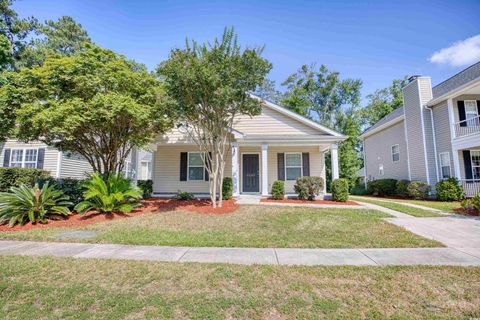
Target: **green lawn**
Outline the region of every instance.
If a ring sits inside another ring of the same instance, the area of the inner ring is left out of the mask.
[[[480,317],[480,268],[445,267],[326,267],[248,266],[233,265],[162,263],[133,261],[11,256],[2,256],[0,261],[0,312],[2,319],[231,319],[314,319],[318,318],[337,319],[356,319],[361,318],[390,319],[460,318],[471,319]]]
[[[19,232],[0,232],[0,239],[40,240],[51,241],[81,241],[103,243],[115,243],[141,245],[257,247],[347,248],[388,247],[424,247],[443,246],[438,242],[423,238],[382,220],[390,215],[373,210],[351,209],[323,209],[288,207],[242,206],[235,213],[223,215],[207,215],[181,211],[158,212],[153,214],[86,225],[81,230],[92,230],[99,233],[95,238],[85,240],[52,238],[53,235],[69,230],[61,228],[37,229]]]
[[[444,211],[454,213],[453,209],[460,208],[461,206],[460,202],[456,201],[450,202],[432,201],[424,200],[402,199],[398,200],[394,200],[396,201],[401,202],[411,203],[419,205]]]
[[[351,197],[352,200],[356,200],[377,205],[394,210],[408,214],[417,217],[444,217],[444,215],[431,211],[413,207],[394,202],[398,200],[387,201],[390,199],[382,198],[379,201],[372,197],[368,198],[364,197]]]

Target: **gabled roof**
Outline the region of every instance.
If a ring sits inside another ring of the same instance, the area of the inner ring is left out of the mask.
[[[433,100],[434,100],[453,91],[474,80],[480,77],[480,61],[460,72],[432,88]]]
[[[399,107],[391,112],[381,119],[376,123],[365,131],[364,132],[360,137],[364,138],[368,136],[401,120],[404,116],[404,107]]]
[[[323,132],[339,138],[341,140],[348,138],[336,131],[326,127],[318,123],[287,109],[250,93],[251,97],[262,101],[266,107],[274,110],[282,114],[292,118],[308,126]]]

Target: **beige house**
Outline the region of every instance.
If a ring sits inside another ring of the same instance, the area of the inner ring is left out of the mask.
[[[414,76],[403,89],[404,106],[392,112],[362,134],[364,144],[365,180],[388,178],[424,181],[431,185],[433,192],[436,182],[451,176],[458,178],[462,183],[468,197],[480,192],[480,61],[432,88],[430,77]]]
[[[332,152],[332,178],[338,178],[338,156],[337,143],[343,141],[346,137],[313,121],[272,103],[262,100],[262,109],[261,114],[253,117],[245,116],[236,117],[231,133],[233,142],[228,157],[224,176],[232,177],[234,184],[234,195],[249,194],[268,196],[271,191],[272,183],[276,180],[284,180],[287,195],[294,193],[293,187],[297,177],[304,176],[318,176],[325,179],[325,152]],[[151,147],[153,151],[152,170],[153,188],[154,196],[170,196],[180,191],[185,191],[205,196],[209,192],[208,179],[201,156],[196,145],[180,130],[176,129],[163,136],[159,136]]]

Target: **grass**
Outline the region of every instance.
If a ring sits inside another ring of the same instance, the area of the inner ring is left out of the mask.
[[[397,211],[411,215],[417,217],[442,217],[446,216],[429,210],[426,210],[405,205],[391,201],[392,199],[381,198],[381,200],[376,200],[373,198],[364,198],[366,197],[359,198],[351,196],[352,200],[357,200],[362,202],[369,203],[377,205]]]
[[[368,197],[374,199],[378,199],[391,200],[397,202],[402,202],[415,204],[423,206],[430,208],[441,210],[447,212],[453,213],[456,212],[452,209],[460,208],[461,206],[461,202],[459,201],[451,201],[447,202],[430,200],[425,200],[403,199],[397,199],[381,198],[370,196],[362,196],[364,197]]]
[[[40,257],[4,256],[0,258],[0,308],[3,319],[230,319],[311,319],[315,318],[344,319],[373,318],[377,319],[480,318],[480,268],[448,267],[315,267],[251,266],[208,264],[189,264]]]
[[[369,248],[408,247],[426,247],[443,246],[438,242],[418,236],[383,220],[388,214],[373,210],[351,209],[324,209],[288,207],[242,206],[235,213],[223,215],[207,215],[181,211],[158,212],[154,214],[103,222],[84,226],[77,229],[97,231],[97,236],[92,239],[56,239],[53,235],[73,229],[49,228],[17,232],[0,232],[0,239],[89,242],[102,243],[114,243],[140,245],[203,246],[238,247],[291,247],[314,248]]]

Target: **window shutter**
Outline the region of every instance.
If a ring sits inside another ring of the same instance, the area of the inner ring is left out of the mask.
[[[10,165],[10,161],[11,149],[4,149],[4,156],[3,167],[9,167]]]
[[[477,100],[477,112],[480,117],[480,100]]]
[[[459,117],[459,121],[464,121],[460,123],[460,127],[466,127],[467,124],[465,120],[466,120],[466,115],[464,101],[458,101],[457,103],[458,107]]]
[[[302,153],[302,162],[303,172],[303,176],[310,176],[310,168],[309,153]]]
[[[280,180],[284,181],[285,179],[285,165],[284,160],[285,162],[284,153],[277,153],[277,179]]]
[[[470,151],[468,150],[463,150],[464,167],[465,171],[465,178],[468,179],[473,179],[472,172],[471,158]]]
[[[180,181],[187,181],[188,162],[188,153],[186,152],[181,152],[180,155]]]
[[[38,149],[37,160],[37,169],[43,169],[44,165],[45,149],[46,148],[40,148]]]
[[[208,152],[208,156],[209,155],[205,160],[205,171],[204,178],[205,176],[204,180],[207,181],[209,181],[209,174],[207,168],[207,167],[209,168],[211,164],[210,160],[211,158],[211,154],[212,156],[211,152]]]

